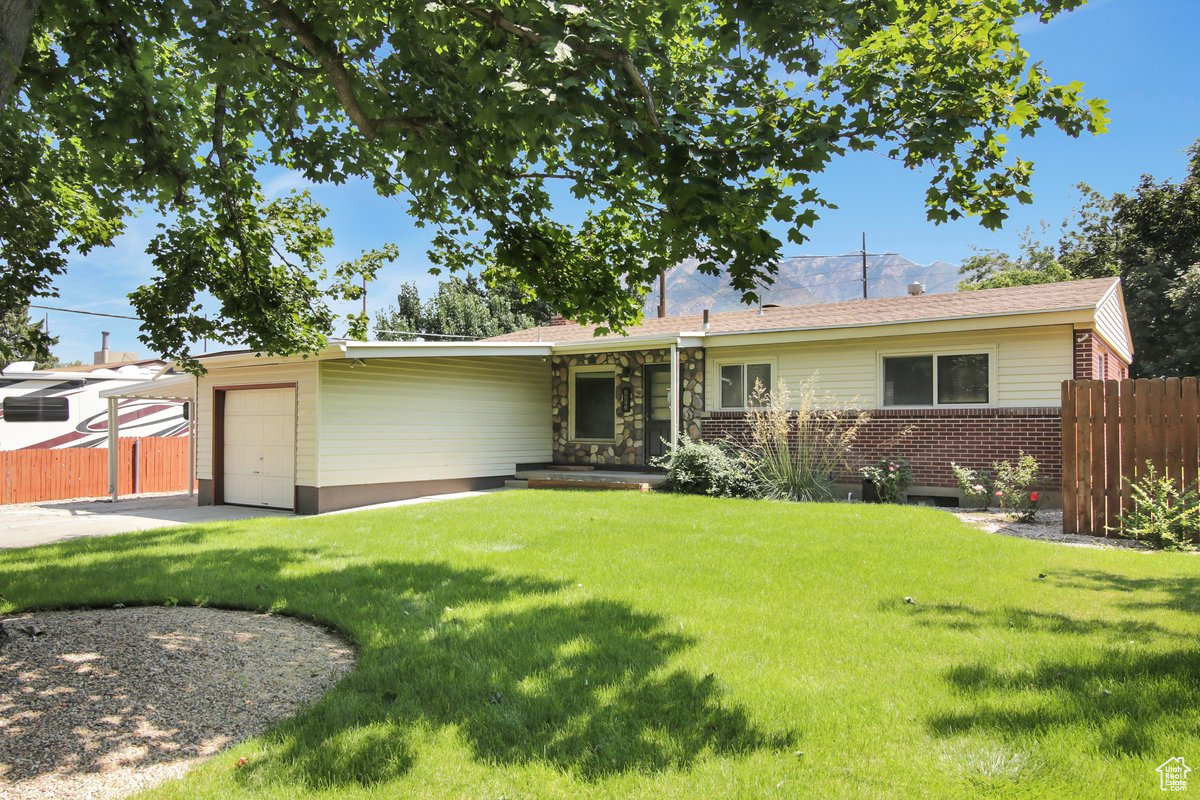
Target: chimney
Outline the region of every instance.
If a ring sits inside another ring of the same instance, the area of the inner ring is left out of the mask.
[[[703,330],[706,331],[710,329],[710,310],[706,308],[703,311]]]
[[[663,318],[667,316],[666,280],[665,270],[660,272],[659,279],[659,294],[658,317]]]
[[[923,295],[925,291],[925,286],[922,282],[914,281],[908,285],[907,290],[910,296],[915,296]]]
[[[569,325],[570,321],[560,314],[556,314],[549,320],[548,325],[552,327]]]
[[[110,332],[106,331],[102,331],[102,336],[101,349],[94,353],[94,364],[98,365],[107,364],[109,361],[110,352],[109,341]]]

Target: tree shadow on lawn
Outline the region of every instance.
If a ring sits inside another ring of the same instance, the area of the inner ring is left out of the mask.
[[[1062,587],[1108,592],[1118,591],[1125,593],[1126,598],[1120,602],[1123,607],[1133,610],[1150,610],[1161,609],[1182,612],[1200,616],[1200,556],[1184,555],[1178,557],[1192,560],[1198,574],[1194,577],[1171,577],[1137,578],[1096,570],[1072,570],[1053,576],[1056,583]]]
[[[977,633],[988,629],[1022,635],[1070,636],[1075,654],[1042,660],[1035,665],[1004,668],[980,661],[962,664],[949,668],[943,677],[959,698],[958,709],[930,717],[928,727],[935,734],[945,736],[980,731],[1006,736],[1042,734],[1059,727],[1085,730],[1102,752],[1116,756],[1159,753],[1161,740],[1196,736],[1200,726],[1200,648],[1190,636],[1149,621],[1130,619],[1080,619],[1064,613],[1049,613],[1011,607],[986,611],[955,604],[891,606],[908,609],[919,625]],[[1122,604],[1131,609],[1197,610],[1194,592],[1200,591],[1200,579],[1130,579],[1108,573],[1070,573],[1054,578],[1061,586],[1128,590],[1132,598]]]
[[[684,769],[705,753],[731,755],[793,747],[794,732],[770,733],[756,727],[745,710],[725,699],[715,675],[698,676],[671,663],[696,643],[694,638],[667,628],[665,618],[614,600],[589,595],[570,581],[511,575],[435,562],[371,561],[326,547],[223,546],[229,539],[218,532],[175,529],[171,532],[56,545],[53,558],[33,550],[0,557],[0,593],[22,608],[177,602],[237,608],[271,608],[333,626],[349,636],[359,649],[359,667],[317,705],[267,734],[264,753],[236,775],[248,786],[296,781],[314,788],[353,784],[370,785],[404,775],[415,761],[415,738],[431,730],[453,729],[480,763],[544,763],[589,781],[624,772]],[[58,597],[53,586],[65,579],[89,588],[78,597]]]

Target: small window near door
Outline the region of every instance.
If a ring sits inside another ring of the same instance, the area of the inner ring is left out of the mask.
[[[770,363],[748,363],[746,364],[725,364],[720,366],[720,408],[725,409],[743,409],[749,406],[759,388],[764,392],[769,392],[772,385],[772,368]]]
[[[615,372],[609,371],[581,371],[574,374],[572,384],[573,440],[599,440],[610,441],[614,439],[616,410],[615,399]]]
[[[9,422],[63,422],[69,419],[68,397],[8,397],[3,400],[4,419]]]

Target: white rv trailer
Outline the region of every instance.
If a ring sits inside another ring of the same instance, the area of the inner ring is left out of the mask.
[[[159,360],[131,364],[43,370],[37,370],[32,362],[17,362],[0,371],[0,450],[68,448],[107,448],[108,401],[99,395],[101,390],[137,384],[153,379],[164,371],[164,363]],[[131,398],[118,401],[119,430],[122,436],[186,436],[190,428],[184,404],[175,401]]]

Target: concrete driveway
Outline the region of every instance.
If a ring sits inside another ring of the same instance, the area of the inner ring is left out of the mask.
[[[237,520],[268,516],[291,516],[291,512],[231,506],[196,506],[196,498],[184,494],[171,494],[124,499],[115,503],[105,500],[50,501],[39,503],[0,505],[0,548],[26,547],[86,536],[105,535],[148,529],[215,521]]]

